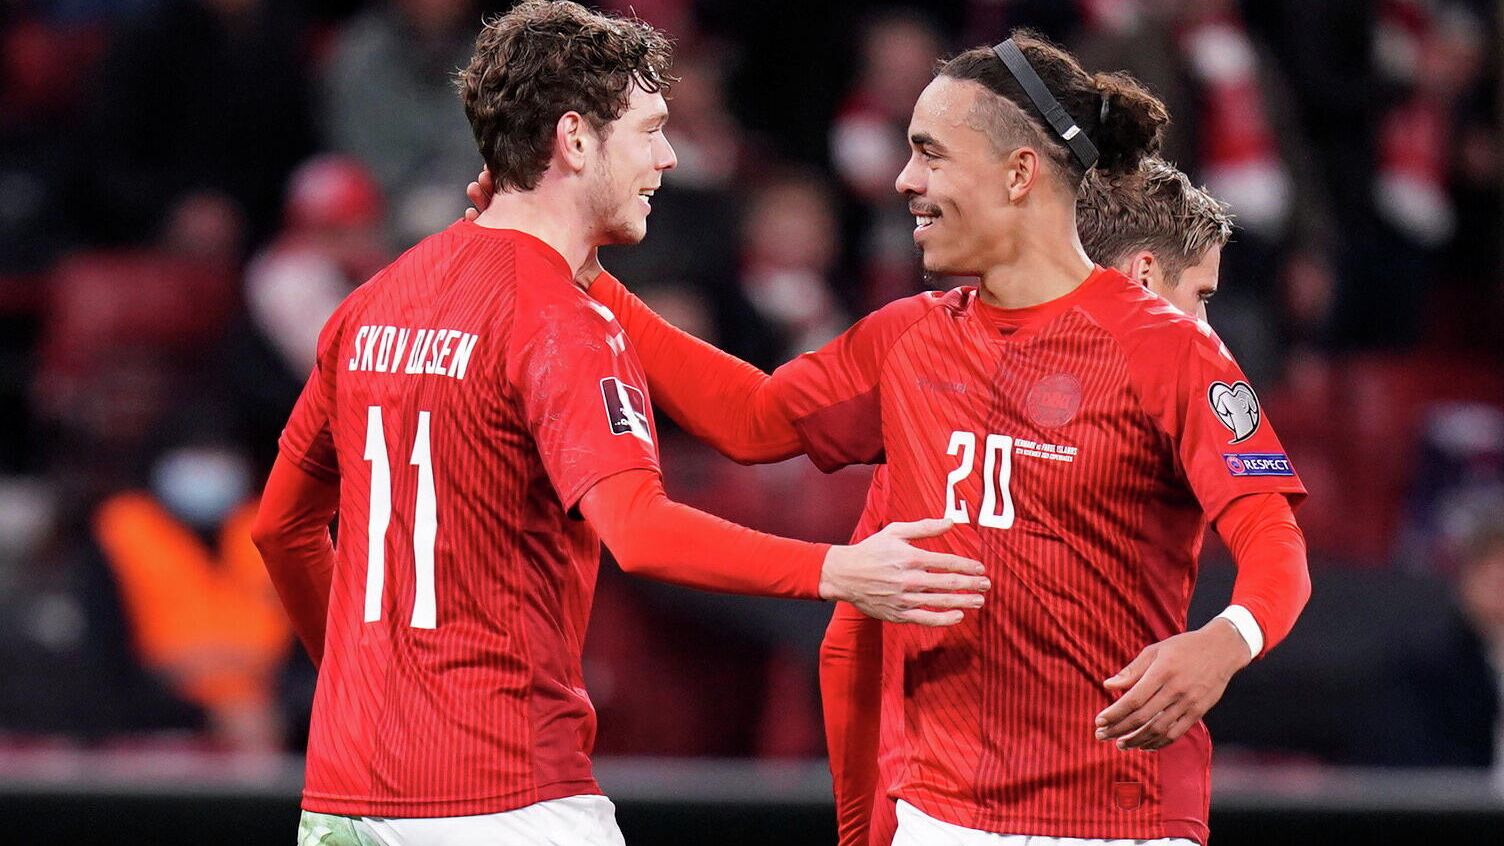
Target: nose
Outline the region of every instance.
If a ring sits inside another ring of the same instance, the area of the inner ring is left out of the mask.
[[[925,183],[924,168],[917,160],[917,156],[911,156],[895,181],[895,190],[904,195],[915,195],[924,193]]]
[[[677,158],[672,146],[668,140],[666,134],[660,134],[658,142],[659,147],[656,152],[655,163],[655,168],[660,171],[673,169],[677,164]]]

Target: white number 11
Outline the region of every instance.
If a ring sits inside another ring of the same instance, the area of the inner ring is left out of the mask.
[[[436,627],[436,606],[434,576],[434,553],[437,531],[436,494],[430,447],[430,412],[420,411],[410,464],[419,468],[413,528],[413,548],[416,573],[411,627],[432,629]],[[371,464],[371,485],[369,501],[368,552],[364,622],[380,621],[385,569],[385,538],[392,514],[391,495],[392,483],[381,410],[380,406],[369,406],[364,458]]]

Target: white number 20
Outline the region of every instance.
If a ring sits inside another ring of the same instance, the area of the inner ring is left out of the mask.
[[[979,525],[992,528],[1008,529],[1014,525],[1015,508],[1011,492],[1011,462],[1014,440],[1011,436],[987,434],[984,448],[983,499],[977,520]],[[960,455],[960,464],[948,474],[944,516],[958,524],[970,523],[968,504],[958,495],[957,486],[971,475],[975,462],[977,437],[973,432],[956,430],[952,433],[948,448],[948,455]]]
[[[436,492],[431,458],[429,428],[430,413],[421,410],[410,463],[418,468],[418,481],[413,525],[413,548],[416,574],[411,627],[432,629],[436,627],[436,604],[434,578],[434,552],[437,533]],[[391,519],[391,475],[381,410],[380,406],[369,406],[364,458],[371,463],[371,485],[369,501],[368,552],[364,622],[380,621],[385,569],[385,538]]]

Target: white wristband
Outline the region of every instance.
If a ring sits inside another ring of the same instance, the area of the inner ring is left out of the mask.
[[[1264,640],[1262,631],[1252,613],[1243,606],[1234,604],[1229,606],[1216,617],[1228,620],[1232,624],[1245,641],[1251,652],[1251,657],[1255,658],[1262,652]]]

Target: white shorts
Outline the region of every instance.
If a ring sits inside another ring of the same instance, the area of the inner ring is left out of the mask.
[[[580,795],[545,801],[510,811],[484,815],[426,818],[349,817],[304,811],[300,820],[298,846],[624,846],[623,837],[616,823],[613,802],[601,795]]]
[[[898,827],[891,846],[1197,846],[1196,842],[1182,838],[1163,838],[1151,840],[1110,839],[1090,839],[1025,835],[998,834],[962,827],[930,817],[912,805],[902,800],[897,800],[896,810]]]

